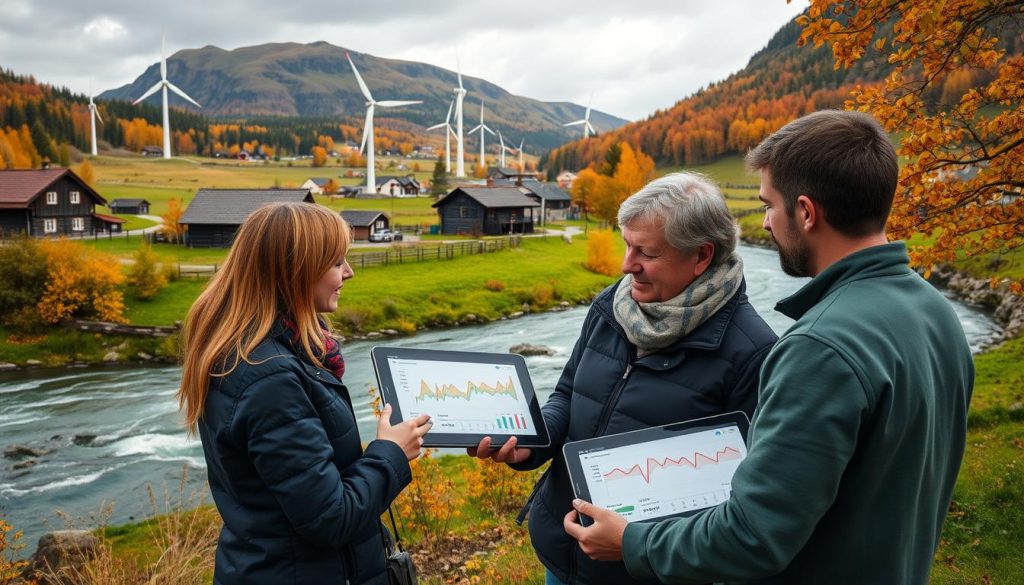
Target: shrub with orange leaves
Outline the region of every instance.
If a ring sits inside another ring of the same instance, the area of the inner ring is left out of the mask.
[[[584,264],[585,268],[593,272],[609,276],[619,275],[621,265],[614,246],[614,236],[610,230],[591,230],[587,236],[587,258]]]
[[[73,317],[86,317],[115,322],[127,322],[123,316],[124,306],[123,294],[119,287],[126,281],[116,257],[88,248],[82,243],[62,239],[42,241],[39,246],[46,258],[48,276],[42,296],[36,306],[41,320],[47,323],[57,323]]]
[[[22,532],[13,528],[4,518],[0,517],[0,585],[8,585],[18,581],[22,572],[27,566],[29,562],[22,560],[15,560],[14,556],[26,546],[22,541]]]

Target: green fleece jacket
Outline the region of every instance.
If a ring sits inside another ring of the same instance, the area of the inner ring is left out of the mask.
[[[858,251],[828,267],[794,295],[780,302],[776,309],[797,320],[775,346],[762,366],[758,405],[750,432],[748,455],[733,476],[731,500],[697,515],[655,523],[631,523],[624,534],[623,555],[628,572],[638,578],[656,577],[665,583],[704,583],[710,581],[785,583],[927,584],[932,561],[964,451],[968,407],[974,380],[973,360],[960,323],[946,299],[909,268],[904,244],[892,243]]]

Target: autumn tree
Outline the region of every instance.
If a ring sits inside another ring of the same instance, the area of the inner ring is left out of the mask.
[[[162,289],[167,285],[167,279],[164,273],[158,269],[158,259],[150,244],[144,243],[133,255],[133,264],[128,268],[127,282],[138,299],[145,300],[150,300]]]
[[[95,171],[91,163],[87,159],[83,159],[82,163],[80,164],[76,173],[88,186],[95,186]]]
[[[26,235],[16,235],[0,247],[0,322],[23,330],[26,326],[38,321],[35,310],[35,305],[38,301],[47,279],[46,258],[39,246],[39,241]]]
[[[570,186],[570,195],[574,204],[582,211],[584,220],[587,221],[587,213],[592,207],[594,202],[594,198],[602,181],[607,179],[590,168],[585,168],[580,171],[577,177]]]
[[[168,201],[168,207],[166,212],[161,214],[162,224],[159,229],[160,233],[166,236],[168,240],[173,243],[179,243],[183,241],[183,237],[187,227],[181,223],[181,219],[184,212],[180,199],[172,199]]]
[[[42,295],[36,306],[39,316],[43,322],[54,324],[74,317],[93,318],[114,322],[125,322],[123,315],[124,307],[123,294],[119,288],[125,279],[119,263],[115,257],[88,247],[81,243],[63,239],[40,242],[40,248],[46,257],[47,278]]]
[[[799,43],[830,44],[836,69],[849,67],[861,60],[882,58],[893,68],[882,84],[858,86],[845,107],[871,113],[900,138],[899,155],[905,160],[887,231],[891,236],[904,239],[920,233],[932,237],[933,245],[912,247],[911,261],[927,268],[959,258],[1016,251],[1024,245],[1024,199],[1020,197],[1024,182],[1024,56],[1011,40],[1019,37],[1024,8],[1023,0],[974,0],[879,2],[875,0],[812,1],[807,13],[797,19],[803,28]],[[1012,284],[1017,293],[1024,291],[1024,279]],[[982,81],[971,88],[964,77]]]
[[[654,177],[654,161],[644,153],[636,151],[627,143],[619,143],[615,157],[614,171],[611,177],[597,175],[587,207],[593,214],[611,225],[615,224],[619,207],[626,198],[639,190]],[[575,181],[580,181],[583,172]]]
[[[324,194],[332,196],[336,194],[339,188],[337,181],[333,178],[329,178],[322,188]]]
[[[327,153],[324,148],[319,146],[314,146],[311,151],[312,157],[312,167],[323,167],[326,163],[327,157]]]

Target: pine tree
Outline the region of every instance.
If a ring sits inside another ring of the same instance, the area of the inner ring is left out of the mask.
[[[431,179],[431,190],[430,192],[432,196],[442,196],[448,193],[448,177],[445,171],[445,166],[443,160],[439,157],[436,161]]]

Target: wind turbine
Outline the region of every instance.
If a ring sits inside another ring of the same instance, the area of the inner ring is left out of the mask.
[[[171,159],[170,140],[170,133],[167,90],[169,89],[181,97],[198,107],[201,108],[201,105],[190,97],[182,90],[167,80],[167,71],[164,47],[164,37],[162,34],[161,47],[161,62],[160,66],[161,80],[154,85],[144,94],[139,98],[133,102],[133,106],[138,104],[158,91],[162,90],[163,122],[163,159]]]
[[[586,110],[585,115],[583,119],[568,123],[562,125],[565,127],[579,125],[583,124],[583,137],[587,138],[590,132],[596,135],[596,131],[589,121],[591,110],[592,94]]]
[[[466,177],[464,163],[464,146],[463,123],[463,102],[467,92],[463,86],[458,57],[456,54],[457,68],[458,87],[453,89],[455,96],[455,108],[457,135],[456,177]]]
[[[432,126],[427,129],[429,131],[441,128],[446,128],[446,146],[445,150],[446,158],[446,173],[451,174],[451,137],[454,133],[451,127],[450,122],[454,100],[450,104],[445,122],[443,123]]]
[[[495,135],[494,131],[485,125],[484,120],[484,103],[481,99],[481,107],[480,124],[469,131],[469,135],[480,130],[480,166],[482,167],[486,166],[485,155],[485,131]]]
[[[90,112],[91,149],[91,155],[96,157],[97,153],[96,124],[96,119],[99,119],[100,123],[104,123],[94,102],[93,97],[91,83],[90,81],[89,88],[89,99],[88,108]]]
[[[346,56],[351,66],[361,90],[366,100],[366,115],[363,135],[359,153],[364,152],[364,148],[368,146],[367,152],[366,193],[376,193],[374,157],[373,120],[375,107],[389,108],[423,103],[420,101],[407,101],[387,100],[378,102],[374,100],[369,90],[352,61],[348,52],[346,50]]]
[[[526,173],[525,168],[523,160],[523,146],[526,138],[522,138],[519,146],[518,151],[519,164],[521,173]]]
[[[498,129],[497,133],[500,143],[500,159],[499,166],[503,169],[506,165],[505,160],[505,151],[509,148],[505,146],[501,132]]]

